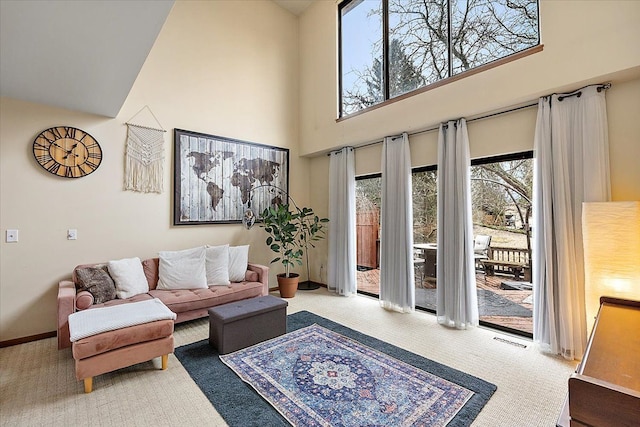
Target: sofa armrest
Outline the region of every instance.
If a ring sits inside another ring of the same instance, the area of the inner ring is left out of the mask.
[[[248,263],[247,269],[255,272],[258,274],[259,282],[263,283],[262,296],[265,296],[269,294],[269,268],[263,265],[251,263]]]
[[[69,315],[75,312],[75,305],[76,291],[75,284],[70,280],[63,280],[59,282],[59,287],[57,301],[57,329],[58,349],[67,348],[71,346],[68,319]]]

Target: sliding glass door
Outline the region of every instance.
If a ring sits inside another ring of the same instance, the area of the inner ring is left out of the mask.
[[[436,244],[437,234],[437,171],[435,165],[430,167],[415,169],[412,176],[413,193],[414,243],[415,300],[417,307],[431,311],[436,311],[436,264],[437,248]]]
[[[472,211],[474,227],[478,298],[481,323],[487,324],[503,329],[511,330],[526,335],[532,335],[532,313],[533,305],[531,273],[531,238],[533,161],[531,152],[516,154],[472,161],[471,171],[472,187]]]
[[[380,213],[381,176],[379,174],[356,178],[356,223],[357,249],[357,287],[359,292],[375,296],[379,295]]]
[[[513,155],[474,160],[471,167],[472,191],[472,213],[474,225],[474,257],[476,269],[476,282],[481,323],[487,325],[527,335],[532,333],[531,237],[532,151]],[[413,189],[415,298],[416,308],[436,312],[437,206],[437,174],[436,165],[414,169],[412,178]],[[379,296],[380,202],[381,176],[377,174],[356,178],[357,278],[358,292],[374,296]]]

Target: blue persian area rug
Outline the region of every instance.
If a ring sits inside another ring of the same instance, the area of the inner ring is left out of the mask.
[[[445,426],[473,395],[472,391],[384,354],[344,336],[314,324],[282,336],[219,358],[273,406],[294,426],[359,426],[363,424],[381,426],[421,425],[434,426]]]
[[[216,409],[230,426],[348,426],[469,426],[497,388],[493,384],[414,354],[311,313],[304,311],[287,316],[287,334],[229,355],[219,356],[206,340],[176,348],[175,354]],[[236,370],[238,374],[222,363],[221,358]]]

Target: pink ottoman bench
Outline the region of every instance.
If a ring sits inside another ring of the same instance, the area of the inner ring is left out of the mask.
[[[85,393],[91,393],[94,376],[150,360],[162,356],[162,370],[167,369],[168,355],[174,351],[174,340],[173,336],[175,313],[172,312],[158,300],[154,299],[145,301],[92,309],[74,313],[68,317],[72,344],[72,352],[75,363],[76,378],[83,380]]]

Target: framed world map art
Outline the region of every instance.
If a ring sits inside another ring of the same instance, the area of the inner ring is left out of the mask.
[[[260,213],[267,207],[279,203],[286,203],[289,180],[289,150],[287,149],[183,130],[175,128],[174,135],[174,210],[173,221],[174,225],[190,225],[224,223],[241,223],[245,211],[250,207],[253,212]]]

